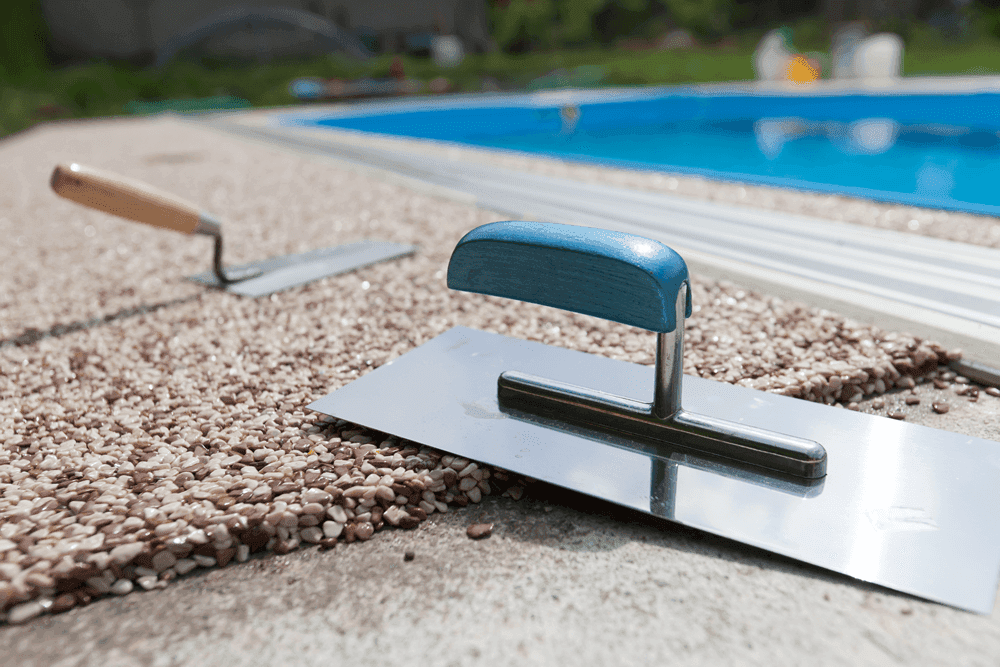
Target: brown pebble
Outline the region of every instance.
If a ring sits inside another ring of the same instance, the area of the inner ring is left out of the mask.
[[[337,538],[324,538],[318,543],[321,550],[328,550],[334,548],[338,542]]]
[[[404,561],[413,561],[415,557],[415,553],[412,551],[406,551],[404,554]]]
[[[905,397],[905,403],[908,405],[918,405],[920,402],[920,398],[914,395],[910,395]]]
[[[65,593],[55,598],[50,611],[53,613],[61,613],[67,611],[77,605],[77,599],[75,595],[71,593]]]
[[[945,389],[951,386],[949,382],[936,378],[932,380],[935,388],[940,389]]]
[[[249,547],[252,553],[263,550],[269,540],[269,536],[262,528],[256,527],[245,531],[241,537],[241,541]]]
[[[215,558],[219,567],[223,567],[229,563],[235,555],[236,551],[235,547],[229,547],[231,548],[220,549],[215,553]]]
[[[995,397],[1000,397],[1000,388],[994,387],[989,387],[984,390],[989,395]]]
[[[290,553],[293,549],[293,544],[289,541],[279,539],[272,548],[276,554],[282,555]]]
[[[374,525],[368,522],[360,522],[355,527],[354,534],[357,539],[362,541],[366,541],[371,538],[374,532]]]
[[[904,420],[906,417],[905,413],[897,410],[892,410],[888,412],[887,416],[893,419],[900,420]]]
[[[216,554],[216,548],[211,544],[204,544],[196,546],[193,550],[193,554],[203,556],[214,558]]]
[[[948,412],[950,408],[949,404],[944,402],[935,402],[932,404],[932,408],[936,413],[943,414]]]
[[[885,403],[884,399],[878,398],[880,399],[875,399],[872,404],[873,409],[880,409],[884,408],[885,404]]]
[[[469,538],[474,539],[483,539],[491,536],[494,524],[492,523],[481,523],[477,524],[473,524],[468,527],[466,532]]]
[[[400,518],[396,526],[403,529],[409,529],[416,528],[420,523],[420,519],[414,516],[407,515]]]

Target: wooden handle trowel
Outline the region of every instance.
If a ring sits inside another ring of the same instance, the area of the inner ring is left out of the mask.
[[[215,239],[212,271],[191,276],[191,280],[247,296],[261,296],[379,262],[412,254],[416,246],[364,240],[358,243],[270,259],[223,269],[222,261],[222,226],[217,218],[188,201],[144,183],[109,172],[75,164],[56,166],[49,181],[56,194],[88,207],[134,221],[187,234],[203,234]]]
[[[1000,505],[1000,460],[997,443],[682,374],[683,320],[690,312],[686,264],[673,250],[656,241],[614,231],[543,223],[503,222],[476,228],[459,242],[449,264],[448,283],[452,288],[539,303],[656,331],[657,367],[653,368],[458,326],[308,406],[313,410],[570,489],[882,586],[982,613],[992,612],[1000,571],[1000,524],[993,516]]]

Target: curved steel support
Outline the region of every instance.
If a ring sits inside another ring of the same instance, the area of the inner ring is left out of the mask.
[[[227,285],[261,275],[262,271],[258,269],[249,269],[226,272],[223,268],[222,262],[223,242],[220,222],[209,214],[201,211],[198,224],[194,231],[200,234],[212,236],[214,240],[213,261],[213,272],[220,286]]]
[[[647,403],[515,371],[503,372],[498,379],[498,401],[500,405],[590,428],[604,429],[649,443],[690,449],[764,468],[798,478],[817,479],[826,475],[826,450],[818,442],[684,411],[681,405],[681,393],[683,377],[683,326],[688,285],[684,284],[677,297],[677,326],[673,332],[658,334],[657,343],[653,401]]]

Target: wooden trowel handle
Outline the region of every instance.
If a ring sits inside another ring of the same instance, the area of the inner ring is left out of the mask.
[[[449,263],[447,282],[449,288],[521,300],[603,318],[660,333],[671,333],[677,326],[677,301],[688,278],[686,263],[676,252],[660,242],[621,232],[551,223],[508,221],[483,225],[466,234],[457,245]],[[685,318],[691,314],[690,289],[686,289]]]
[[[188,234],[203,233],[219,235],[218,222],[190,202],[141,182],[109,172],[75,164],[56,166],[50,180],[51,187],[58,195],[94,209],[113,214],[131,220]]]

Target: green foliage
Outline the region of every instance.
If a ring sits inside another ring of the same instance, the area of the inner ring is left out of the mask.
[[[146,111],[172,107],[195,109],[205,105],[205,98],[241,98],[255,107],[286,106],[300,103],[288,93],[288,84],[297,77],[356,79],[387,77],[394,56],[383,56],[364,61],[331,56],[312,60],[208,68],[197,62],[177,61],[161,69],[139,69],[130,65],[99,62],[56,69],[25,71],[17,81],[0,78],[0,138],[48,119],[123,115],[127,111]],[[759,36],[747,34],[739,39],[734,51],[703,47],[687,50],[659,50],[627,51],[607,49],[566,50],[517,54],[495,53],[470,55],[457,67],[441,71],[427,58],[401,57],[407,77],[427,80],[443,75],[451,81],[454,91],[479,91],[488,79],[506,89],[537,89],[542,87],[656,85],[745,80],[753,78],[752,53]],[[908,46],[904,53],[903,74],[977,74],[1000,73],[1000,52],[994,39],[984,39],[959,45],[943,43],[924,47]],[[796,47],[813,46],[796,23]]]
[[[685,28],[702,38],[714,39],[724,34],[732,28],[732,17],[735,10],[734,0],[503,0],[492,4],[492,34],[499,47],[506,52],[523,52],[531,48],[562,48],[597,42],[611,43],[618,38],[638,34],[648,38],[657,36],[646,34],[645,26],[652,26],[663,30],[669,26]]]
[[[732,0],[661,0],[669,10],[671,17],[678,26],[685,28],[702,37],[717,37],[728,31],[731,27],[731,17],[733,9]]]
[[[794,46],[799,52],[812,51],[825,51],[829,49],[831,36],[829,25],[820,18],[807,18],[794,22],[793,27]]]
[[[993,75],[1000,74],[1000,49],[996,40],[988,39],[969,43],[958,46],[951,44],[940,44],[936,47],[918,48],[908,48],[904,50],[903,65],[903,73],[908,76],[931,75]]]
[[[617,37],[626,36],[657,14],[663,12],[662,0],[505,0],[493,3],[491,14],[493,27],[492,36],[501,49],[510,53],[521,53],[533,48],[561,48],[613,41]]]
[[[558,33],[563,43],[574,44],[585,43],[593,38],[595,26],[595,16],[609,4],[609,0],[572,0],[560,3],[559,10],[559,24]]]
[[[545,47],[551,44],[551,30],[557,11],[556,0],[510,0],[493,6],[492,17],[493,26],[492,35],[497,44],[505,51],[523,51],[529,48]]]
[[[47,46],[48,33],[42,12],[40,0],[1,0],[0,5],[0,80],[16,80],[42,69],[48,65]]]

